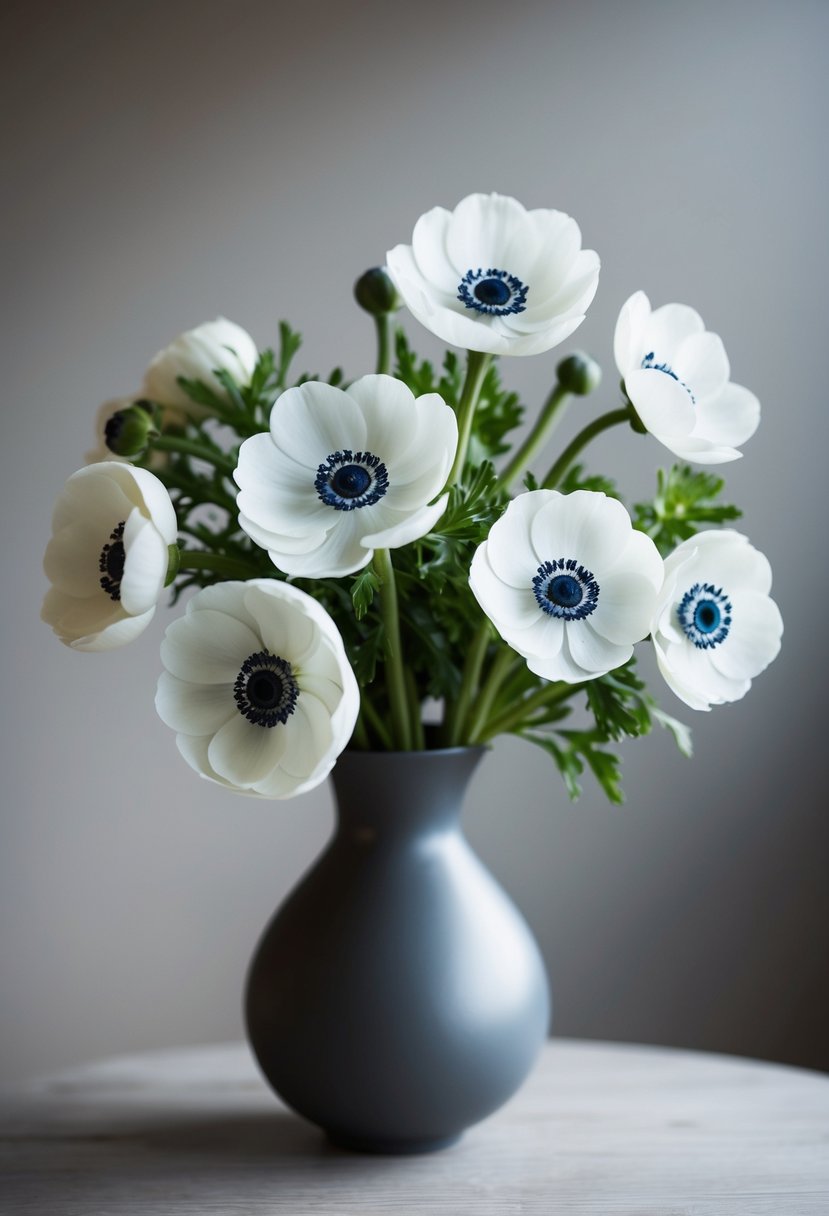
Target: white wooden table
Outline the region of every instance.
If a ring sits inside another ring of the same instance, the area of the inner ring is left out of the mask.
[[[85,1216],[289,1213],[293,1216],[365,1216],[370,1213],[440,1216],[581,1213],[646,1216],[826,1216],[829,1211],[829,1079],[821,1074],[721,1056],[652,1048],[553,1040],[526,1086],[501,1112],[469,1131],[456,1147],[429,1156],[396,1158],[355,1155],[332,1148],[317,1130],[286,1111],[263,1084],[245,1046],[238,1044],[150,1053],[107,1060],[52,1076],[5,1094],[0,1102],[0,1212]]]

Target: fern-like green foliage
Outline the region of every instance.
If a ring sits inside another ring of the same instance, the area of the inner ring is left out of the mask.
[[[735,506],[717,501],[725,486],[723,479],[711,473],[694,470],[690,466],[675,465],[668,471],[660,469],[657,474],[657,490],[652,500],[635,504],[632,515],[635,527],[649,535],[664,557],[677,545],[708,525],[719,525],[739,519],[743,513]]]

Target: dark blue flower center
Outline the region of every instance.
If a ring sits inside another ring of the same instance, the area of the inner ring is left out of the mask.
[[[697,648],[704,649],[714,648],[722,642],[728,635],[732,621],[732,605],[722,588],[718,588],[709,583],[695,583],[684,595],[677,608],[679,624],[688,638]]]
[[[315,480],[315,486],[320,500],[338,510],[348,511],[374,504],[385,495],[388,488],[388,475],[386,467],[378,457],[367,451],[354,452],[346,449],[331,454],[318,468]]]
[[[598,602],[600,588],[592,573],[574,559],[561,559],[546,561],[540,566],[532,581],[533,589],[538,605],[545,613],[567,621],[584,619],[594,611]]]
[[[240,713],[254,725],[270,728],[285,723],[296,707],[299,691],[290,663],[278,656],[271,655],[266,649],[249,656],[242,665],[234,685],[233,695]]]
[[[503,270],[493,268],[485,269],[480,268],[476,270],[470,269],[463,277],[458,288],[458,298],[466,307],[486,315],[505,315],[519,313],[526,309],[526,299],[529,288],[516,277]]]
[[[693,404],[695,404],[695,397],[689,386],[683,381],[679,377],[670,365],[666,362],[657,363],[655,360],[655,351],[650,351],[643,358],[641,364],[641,368],[645,370],[654,370],[662,373],[670,377],[686,390]]]
[[[123,540],[125,521],[121,521],[112,531],[107,542],[102,548],[99,558],[100,586],[113,601],[119,602],[121,597],[120,589],[125,567],[125,551]]]

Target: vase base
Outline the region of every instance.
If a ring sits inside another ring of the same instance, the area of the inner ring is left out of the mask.
[[[325,1134],[332,1145],[351,1152],[379,1155],[409,1155],[426,1154],[447,1148],[457,1143],[461,1138],[462,1133],[441,1137],[417,1139],[401,1139],[354,1136],[337,1130],[325,1129]]]

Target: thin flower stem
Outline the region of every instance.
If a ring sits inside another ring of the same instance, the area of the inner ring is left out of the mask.
[[[388,549],[376,549],[374,556],[375,571],[381,583],[380,600],[381,615],[386,634],[386,679],[394,734],[398,749],[405,751],[412,750],[412,735],[401,641],[398,600],[394,570]]]
[[[372,730],[379,740],[383,750],[391,751],[395,750],[392,738],[379,714],[372,704],[368,696],[363,695],[361,701],[361,716],[364,716]]]
[[[543,406],[536,423],[523,443],[500,475],[501,484],[508,490],[515,479],[528,469],[532,461],[548,439],[554,427],[563,415],[564,408],[571,394],[558,383],[553,388]]]
[[[578,684],[556,683],[546,685],[521,701],[518,705],[496,717],[488,724],[485,733],[479,742],[485,742],[499,734],[507,732],[525,723],[527,716],[539,708],[548,708],[574,695],[582,686]]]
[[[447,743],[451,748],[460,744],[472,700],[478,690],[483,665],[492,634],[490,622],[484,618],[476,633],[468,650],[463,670],[460,691],[447,723]]]
[[[492,362],[493,356],[487,352],[468,351],[466,375],[457,411],[459,436],[455,460],[447,481],[447,485],[455,484],[461,479],[471,435],[475,412],[485,376]]]
[[[502,684],[521,661],[513,651],[505,647],[499,650],[493,662],[488,676],[481,689],[476,705],[475,711],[463,742],[470,744],[480,743],[485,734],[488,738],[487,720],[496,696]]]
[[[375,318],[378,346],[376,368],[377,374],[389,374],[391,367],[391,363],[393,348],[393,314],[384,312]]]
[[[352,741],[358,750],[365,751],[371,750],[370,740],[365,720],[362,711],[363,707],[361,704],[361,710],[356,722],[352,737]]]
[[[583,449],[598,435],[614,426],[631,420],[631,414],[628,406],[608,412],[596,419],[579,432],[564,450],[548,472],[542,484],[543,489],[554,489],[564,476]]]
[[[167,451],[193,457],[211,465],[221,472],[231,475],[236,467],[236,460],[232,457],[217,452],[210,448],[204,446],[196,441],[181,437],[169,435],[161,435],[153,440],[152,446],[154,450]]]
[[[221,554],[216,554],[201,550],[183,550],[180,554],[179,570],[206,570],[231,578],[247,579],[258,576],[259,572],[252,564],[241,559]]]
[[[421,713],[421,706],[414,674],[410,667],[405,667],[405,674],[412,734],[413,750],[425,751],[425,738]]]

